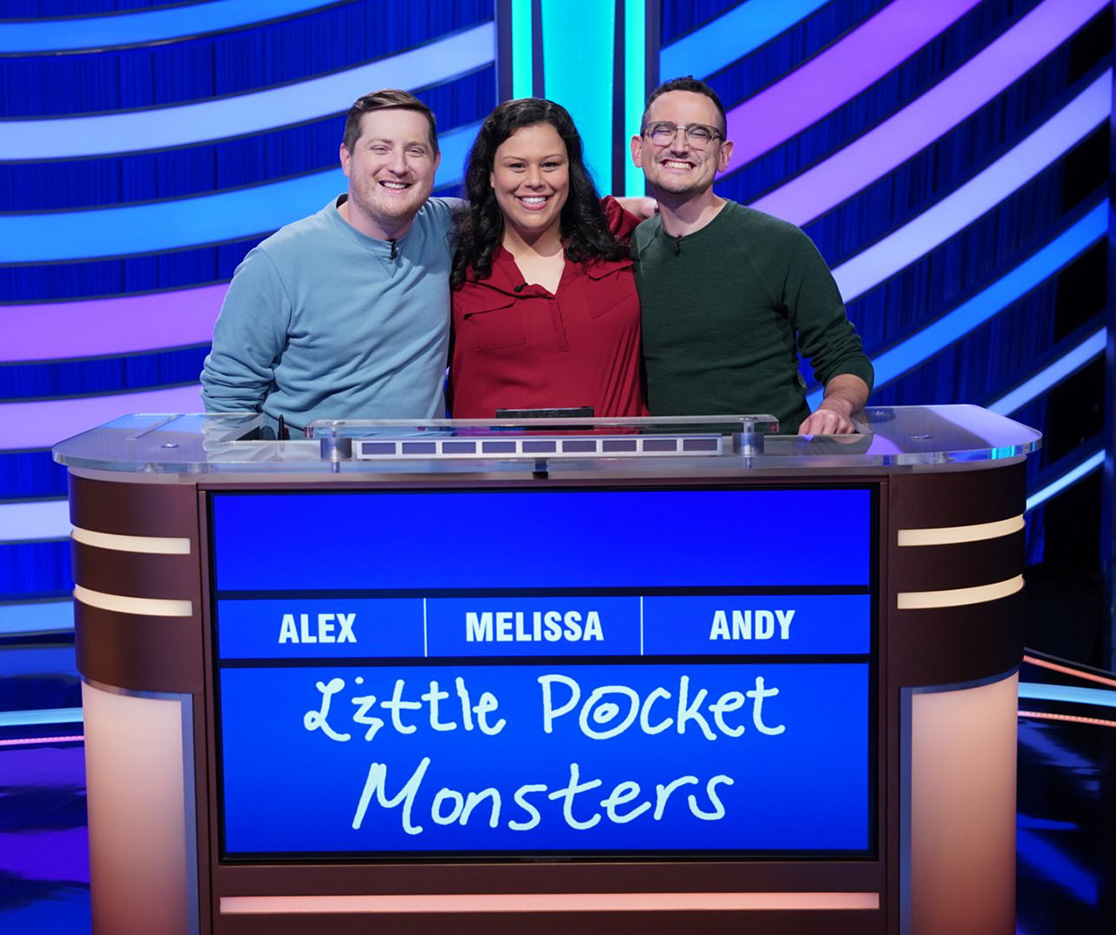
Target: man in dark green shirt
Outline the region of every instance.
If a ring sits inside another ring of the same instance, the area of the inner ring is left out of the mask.
[[[873,378],[873,369],[847,316],[835,281],[811,240],[796,226],[716,196],[712,189],[715,173],[725,170],[734,144],[725,138],[726,114],[715,92],[697,79],[683,78],[664,83],[649,99],[640,134],[631,140],[633,160],[642,167],[659,205],[659,216],[643,223],[633,237],[637,284],[643,310],[643,343],[650,413],[654,415],[771,414],[779,419],[782,433],[844,434],[856,431],[849,417],[865,405]],[[816,379],[825,386],[824,399],[811,415],[798,365],[799,352],[810,361]]]

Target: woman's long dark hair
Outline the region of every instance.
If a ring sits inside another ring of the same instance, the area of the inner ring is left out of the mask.
[[[493,250],[503,241],[504,218],[490,182],[497,148],[520,129],[543,124],[552,126],[564,142],[568,156],[569,193],[560,215],[560,230],[565,246],[565,255],[572,261],[586,263],[595,260],[617,260],[629,256],[628,247],[610,231],[596,189],[583,161],[581,139],[568,112],[561,105],[545,99],[528,98],[503,102],[485,119],[468,157],[465,176],[465,192],[472,206],[458,223],[457,248],[450,283],[456,286],[464,282],[470,268],[478,279],[491,275]]]

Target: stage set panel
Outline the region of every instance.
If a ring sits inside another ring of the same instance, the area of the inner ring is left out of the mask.
[[[767,435],[750,422],[736,431],[641,420],[622,426],[329,425],[317,437],[285,443],[251,440],[251,418],[134,416],[63,443],[56,455],[71,467],[79,666],[86,683],[94,931],[257,933],[331,931],[555,931],[577,924],[620,931],[901,932],[1010,933],[1014,928],[1014,674],[1021,657],[1023,458],[1039,441],[1031,430],[971,407],[884,411],[853,446]],[[449,440],[530,439],[532,456],[360,458],[361,446],[401,445],[417,433],[446,450]],[[538,457],[536,445],[604,435],[639,439],[646,456]],[[716,453],[686,453],[687,439],[717,437]],[[940,450],[926,451],[927,420],[938,427]]]

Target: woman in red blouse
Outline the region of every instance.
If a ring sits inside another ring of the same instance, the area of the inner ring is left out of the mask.
[[[596,417],[646,415],[640,372],[640,309],[626,240],[640,219],[626,213],[612,197],[601,201],[583,163],[581,139],[566,109],[551,101],[522,98],[501,104],[486,118],[467,161],[465,188],[472,207],[460,224],[452,278],[453,348],[450,370],[451,412],[456,418],[495,418],[497,409],[543,409],[591,406]]]

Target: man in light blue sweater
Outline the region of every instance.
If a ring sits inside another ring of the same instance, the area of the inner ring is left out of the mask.
[[[349,110],[339,157],[350,188],[311,217],[289,224],[250,251],[235,272],[214,331],[213,345],[201,375],[204,406],[209,412],[262,411],[274,430],[280,416],[296,431],[315,419],[368,418],[426,419],[444,415],[443,386],[449,339],[449,275],[453,253],[453,215],[461,202],[429,197],[440,158],[433,115],[427,106],[406,91],[386,90],[363,96]]]

